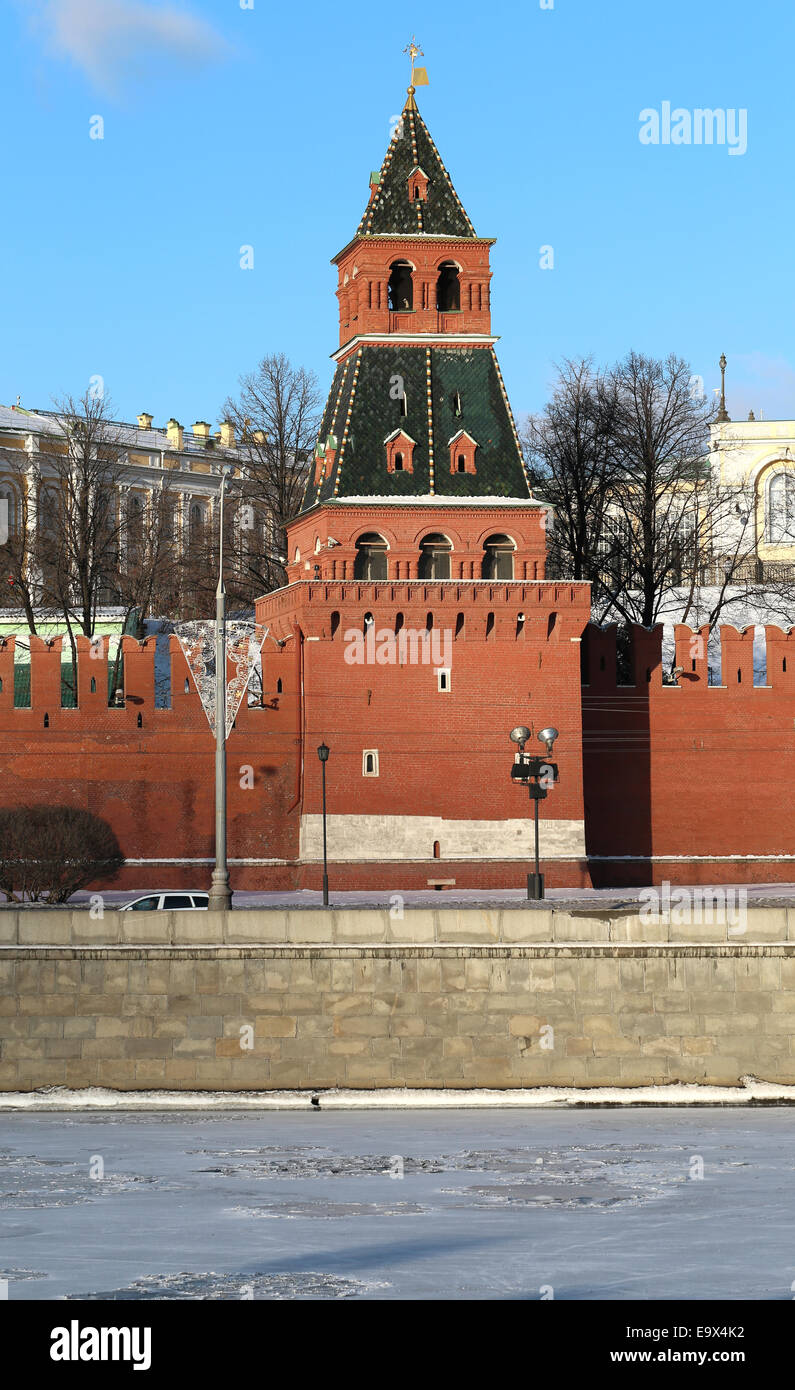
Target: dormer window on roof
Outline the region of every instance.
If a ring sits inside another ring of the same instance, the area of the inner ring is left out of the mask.
[[[466,431],[460,430],[449,440],[450,456],[450,473],[476,474],[476,459],[477,443]]]
[[[388,473],[402,472],[407,473],[413,473],[413,452],[417,442],[403,430],[396,430],[384,440],[387,457],[387,469]]]
[[[408,193],[409,199],[413,202],[427,202],[429,178],[422,168],[416,166],[410,173],[408,181]]]

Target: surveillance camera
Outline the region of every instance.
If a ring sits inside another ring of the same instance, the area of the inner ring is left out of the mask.
[[[332,537],[328,537],[326,542],[327,548],[331,548],[339,546],[340,542]]]

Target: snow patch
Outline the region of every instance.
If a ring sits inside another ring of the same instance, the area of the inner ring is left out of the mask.
[[[508,1089],[444,1089],[434,1090],[403,1088],[356,1090],[341,1088],[311,1091],[186,1091],[153,1090],[130,1092],[96,1087],[72,1090],[64,1087],[47,1087],[31,1092],[7,1092],[0,1094],[0,1111],[67,1111],[71,1110],[134,1111],[227,1110],[282,1110],[445,1109],[607,1106],[688,1106],[692,1105],[795,1104],[795,1085],[770,1084],[746,1075],[737,1086],[718,1086],[690,1083],[628,1087],[545,1087]]]

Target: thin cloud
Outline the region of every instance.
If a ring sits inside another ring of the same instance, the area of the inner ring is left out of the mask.
[[[186,69],[196,68],[227,54],[229,48],[225,41],[205,20],[174,4],[143,3],[139,0],[42,0],[33,16],[37,29],[42,33],[48,50],[53,56],[71,61],[97,86],[107,91],[117,89],[140,77],[152,64],[165,62]]]

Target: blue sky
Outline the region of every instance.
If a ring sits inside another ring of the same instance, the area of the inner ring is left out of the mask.
[[[0,403],[39,406],[102,375],[121,419],[147,409],[156,419],[217,420],[223,399],[263,354],[279,350],[316,371],[325,392],[337,341],[335,278],[329,259],[352,236],[367,198],[369,169],[379,166],[408,81],[404,44],[416,28],[432,84],[418,93],[420,108],[479,234],[494,236],[493,324],[508,391],[518,414],[541,407],[557,361],[580,354],[611,362],[630,349],[685,355],[710,391],[718,383],[717,358],[727,352],[729,412],[795,417],[793,286],[792,70],[795,9],[776,0],[670,0],[654,7],[631,0],[502,0],[491,7],[465,0],[406,9],[351,0],[342,8],[313,0],[287,6],[231,0],[7,0],[0,13],[5,183],[0,235],[3,272]],[[674,107],[747,110],[747,153],[732,156],[727,145],[642,145],[639,114],[666,101]],[[539,249],[554,246],[554,270],[539,269]],[[254,269],[240,269],[240,246],[254,247]],[[89,139],[90,119],[103,117],[104,139]]]

